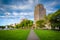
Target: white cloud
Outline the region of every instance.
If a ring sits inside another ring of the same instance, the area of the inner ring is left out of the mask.
[[[28,3],[33,4],[34,2],[34,0],[28,0]]]
[[[53,13],[57,10],[46,10],[47,12],[46,11],[47,14],[52,13]]]
[[[11,13],[7,12],[5,12],[6,17],[7,16],[11,15]]]
[[[23,10],[28,9],[32,9],[37,2],[38,4],[38,0],[29,0],[24,2],[27,4],[23,5],[23,3],[18,5],[11,5],[10,7],[13,9],[19,9]]]
[[[18,17],[22,19],[22,18],[26,18],[34,16],[34,13],[32,12],[23,12],[19,13],[15,12],[12,13],[12,16],[10,15],[11,13],[6,12],[6,14],[5,12],[6,16],[0,16],[0,18],[14,18]]]
[[[6,18],[13,17],[17,17],[15,16],[0,16],[2,18]]]
[[[52,6],[52,7],[56,5],[58,3],[55,1],[51,3],[50,2],[50,6]]]
[[[11,8],[16,10],[17,9],[23,10],[27,9],[31,9],[32,8],[31,5],[22,5],[16,6],[18,5],[13,5],[9,7],[11,7]]]
[[[35,4],[38,4],[40,0],[35,0]]]
[[[32,12],[22,12],[18,14],[23,16],[24,15],[29,16],[33,16],[35,14]]]
[[[18,13],[16,12],[11,13],[14,15],[12,16],[33,16],[34,14],[34,12],[22,12]]]
[[[58,10],[53,7],[55,6],[59,3],[55,1],[54,1],[46,4],[44,4],[44,5],[46,9],[46,12],[47,14],[55,12],[56,10]]]
[[[12,16],[16,16],[20,15],[16,12],[11,13],[14,15]]]
[[[46,7],[53,7],[57,4],[59,3],[56,1],[52,1],[54,2],[44,3],[45,8]]]
[[[29,18],[29,20],[33,20],[34,22],[34,18]]]
[[[20,20],[21,19],[27,18],[24,16],[20,16]]]
[[[21,5],[23,6],[18,6],[19,9],[30,9],[32,7],[29,5]]]
[[[0,8],[2,11],[6,11],[2,8]]]

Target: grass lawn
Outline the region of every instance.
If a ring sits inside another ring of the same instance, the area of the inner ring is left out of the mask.
[[[26,40],[28,36],[30,30],[0,30],[0,40]]]
[[[41,40],[60,40],[60,32],[56,31],[48,30],[35,30],[35,32],[38,36],[40,39]]]

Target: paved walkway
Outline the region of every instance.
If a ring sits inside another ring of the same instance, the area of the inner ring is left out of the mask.
[[[34,33],[34,30],[31,30],[29,35],[27,39],[28,40],[39,40],[38,36]]]

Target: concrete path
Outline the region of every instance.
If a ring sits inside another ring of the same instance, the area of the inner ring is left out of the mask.
[[[34,30],[31,30],[29,35],[27,39],[28,40],[39,40],[38,36],[34,33]]]

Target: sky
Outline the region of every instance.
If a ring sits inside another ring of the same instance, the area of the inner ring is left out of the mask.
[[[45,9],[46,9],[46,15],[49,15],[47,14],[52,13],[59,9],[60,9],[60,0],[0,0],[0,26],[8,25],[18,23],[23,19],[26,18],[27,19],[34,20],[34,9],[37,4],[43,4]]]

